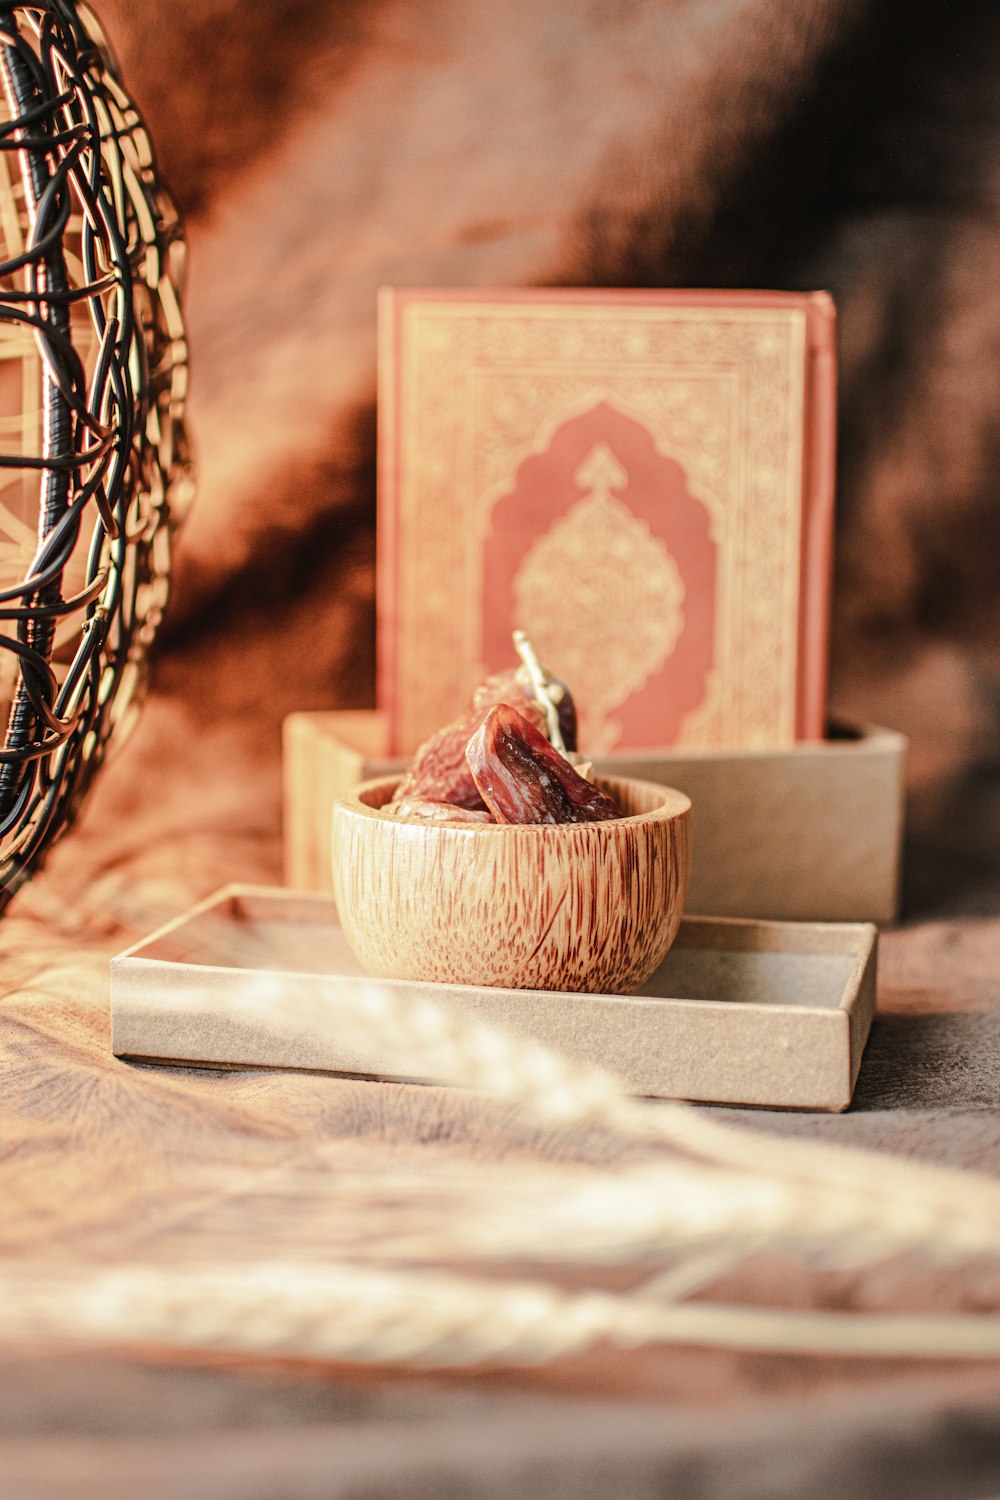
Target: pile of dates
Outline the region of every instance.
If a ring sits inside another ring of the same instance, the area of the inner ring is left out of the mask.
[[[564,684],[546,674],[535,682],[524,667],[492,676],[481,684],[464,714],[432,736],[418,749],[413,763],[384,811],[403,817],[434,821],[507,824],[555,824],[597,822],[621,816],[615,802],[588,778],[589,767],[576,752],[576,715],[572,697]]]

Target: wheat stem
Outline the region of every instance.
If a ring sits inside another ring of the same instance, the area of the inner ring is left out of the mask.
[[[577,1354],[603,1339],[630,1348],[655,1341],[789,1353],[817,1351],[847,1355],[994,1358],[1000,1355],[1000,1317],[914,1316],[804,1312],[699,1303],[677,1306],[643,1294],[567,1293],[542,1283],[506,1283],[447,1274],[338,1265],[320,1266],[298,1263],[165,1269],[133,1265],[90,1273],[63,1274],[7,1265],[4,1303],[0,1307],[0,1335],[7,1341],[35,1339],[158,1345],[169,1348],[232,1351],[355,1362],[447,1366],[486,1362],[526,1365]]]

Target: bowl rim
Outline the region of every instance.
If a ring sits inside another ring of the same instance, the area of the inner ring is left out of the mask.
[[[511,831],[551,837],[572,831],[575,837],[585,830],[614,829],[652,823],[669,823],[691,814],[691,797],[675,788],[639,778],[595,774],[595,782],[599,785],[642,787],[663,797],[662,804],[648,811],[592,822],[553,824],[528,823],[508,824],[469,822],[463,820],[403,818],[384,812],[382,807],[374,808],[362,799],[364,794],[378,788],[398,785],[405,773],[401,771],[366,780],[333,800],[333,809],[361,816],[395,828],[420,828],[424,830],[475,835],[496,835]]]

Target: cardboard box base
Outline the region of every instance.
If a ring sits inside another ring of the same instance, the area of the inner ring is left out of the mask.
[[[891,730],[845,729],[825,741],[772,750],[649,751],[617,755],[594,761],[598,772],[640,778],[675,787],[690,796],[693,806],[693,863],[686,910],[699,915],[798,921],[889,922],[898,915],[904,794],[905,738]],[[290,714],[284,725],[285,871],[289,885],[304,890],[331,891],[330,830],[332,802],[364,780],[401,770],[402,763],[385,755],[388,736],[385,716],[375,710]]]
[[[683,921],[676,943],[638,996],[621,996],[378,981],[415,1004],[428,1000],[452,1018],[467,1017],[541,1043],[572,1059],[610,1069],[635,1094],[731,1104],[838,1111],[849,1106],[875,1006],[877,930],[865,924],[788,924],[692,919]],[[373,984],[350,950],[330,898],[236,885],[223,891],[111,962],[112,1048],[120,1057],[203,1066],[290,1068],[427,1083],[440,1082],[427,1047],[356,1024],[351,999]],[[295,1018],[298,998],[306,1005],[310,1023]],[[256,998],[248,1015],[248,993]]]

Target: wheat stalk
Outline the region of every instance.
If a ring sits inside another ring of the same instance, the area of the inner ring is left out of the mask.
[[[445,1012],[429,998],[374,982],[338,996],[336,1023],[339,1044],[349,1047],[352,1027],[360,1043],[377,1033],[380,1049],[418,1066],[422,1075],[460,1084],[525,1108],[536,1120],[567,1127],[598,1126],[637,1143],[678,1148],[696,1161],[668,1160],[616,1174],[616,1182],[593,1182],[601,1206],[594,1213],[592,1233],[621,1233],[634,1222],[645,1252],[652,1234],[671,1244],[735,1234],[830,1249],[842,1240],[850,1253],[881,1254],[912,1247],[943,1258],[994,1254],[1000,1244],[1000,1185],[987,1177],[891,1158],[860,1150],[777,1138],[718,1123],[687,1104],[641,1102],[628,1097],[612,1074],[565,1059],[537,1043],[513,1036],[473,1018]],[[240,1001],[239,1019],[319,1034],[332,1023],[328,1007],[320,997],[271,975],[255,974]],[[540,1212],[558,1215],[560,1205],[549,1199]]]
[[[568,1293],[543,1283],[509,1283],[423,1271],[296,1263],[170,1268],[126,1265],[109,1270],[71,1273],[12,1265],[5,1266],[5,1299],[0,1305],[0,1337],[7,1341],[47,1340],[150,1345],[187,1350],[224,1350],[349,1362],[447,1367],[481,1363],[536,1364],[578,1354],[602,1340],[632,1348],[656,1341],[790,1353],[819,1348],[842,1355],[994,1358],[1000,1355],[999,1317],[850,1315],[694,1304],[681,1306],[644,1294]]]
[[[322,1254],[388,1262],[502,1262],[656,1266],[680,1256],[735,1247],[744,1257],[760,1251],[788,1254],[822,1266],[849,1266],[903,1252],[951,1262],[996,1253],[996,1223],[987,1219],[942,1230],[935,1209],[902,1215],[885,1213],[874,1194],[804,1182],[762,1170],[740,1173],[671,1157],[609,1168],[446,1162],[431,1171],[346,1173],[335,1149],[321,1148],[306,1169],[278,1168],[262,1182],[259,1172],[201,1171],[188,1185],[203,1188],[206,1207],[200,1218],[201,1231],[239,1249],[289,1240]]]

